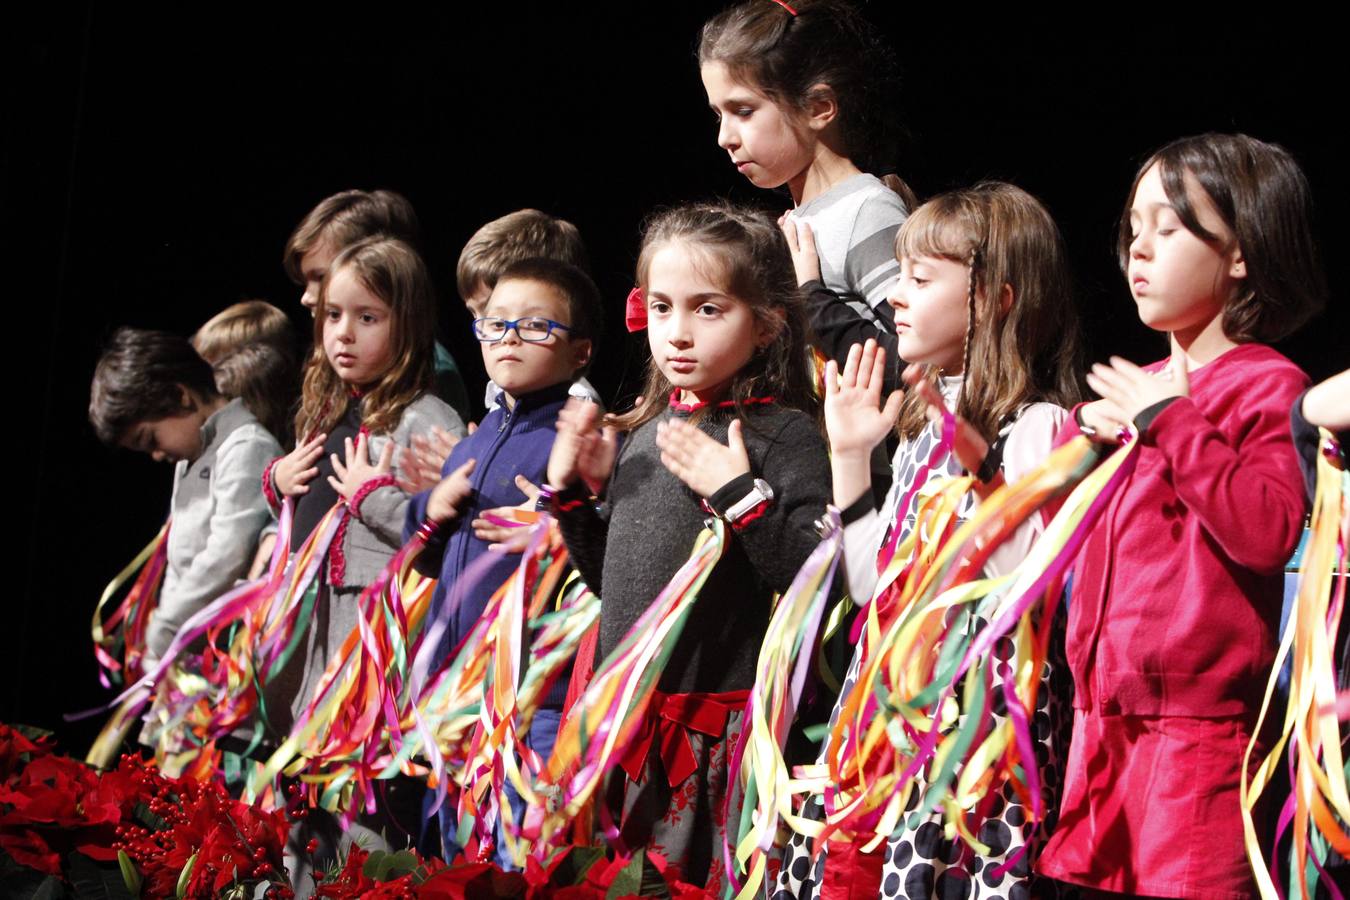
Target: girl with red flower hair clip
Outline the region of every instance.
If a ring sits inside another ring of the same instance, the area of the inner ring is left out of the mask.
[[[677,866],[685,880],[719,892],[725,869],[721,854],[728,819],[734,832],[741,805],[731,760],[775,593],[785,591],[819,540],[813,524],[828,501],[829,468],[807,361],[806,323],[785,240],[771,218],[729,205],[694,205],[659,214],[647,227],[638,263],[638,288],[629,299],[629,328],[647,330],[651,355],[642,399],[632,411],[600,424],[595,405],[572,401],[560,416],[548,470],[548,491],[572,560],[601,601],[597,661],[616,649],[685,562],[710,513],[727,522],[725,547],[693,606],[648,706],[647,738],[634,742],[611,775],[606,798],[625,850],[650,849]]]

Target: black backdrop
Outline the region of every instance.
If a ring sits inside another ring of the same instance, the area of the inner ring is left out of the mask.
[[[85,421],[88,381],[102,341],[120,323],[190,332],[216,310],[244,297],[269,297],[309,326],[279,265],[282,243],[297,220],[321,197],[346,187],[392,188],[410,197],[422,218],[429,260],[444,299],[441,335],[469,373],[471,394],[484,380],[452,282],[457,249],[480,223],[515,208],[535,205],[579,225],[612,313],[594,379],[610,398],[639,370],[642,346],[622,332],[619,308],[631,280],[640,220],[656,206],[718,194],[786,207],[787,196],[757,191],[736,174],[719,148],[691,53],[699,24],[718,4],[498,4],[402,15],[372,5],[356,16],[329,8],[302,14],[123,9],[76,5],[15,24],[9,30],[3,119],[6,288],[10,325],[2,359],[12,379],[7,510],[12,521],[0,675],[4,687],[0,718],[58,728],[72,750],[82,750],[97,722],[63,725],[60,714],[102,701],[88,640],[88,617],[102,584],[147,540],[163,518],[169,493],[169,469],[98,445]],[[1319,232],[1335,298],[1340,295],[1347,143],[1340,127],[1345,63],[1325,21],[1253,22],[1232,11],[1223,23],[1148,19],[1139,8],[1109,7],[1110,27],[951,6],[918,14],[907,4],[874,2],[867,9],[897,46],[905,69],[901,114],[911,137],[898,169],[922,195],[989,177],[1010,179],[1043,198],[1067,236],[1094,358],[1116,351],[1141,361],[1163,355],[1163,342],[1139,324],[1111,251],[1114,225],[1138,160],[1168,138],[1204,130],[1240,130],[1289,146],[1309,173],[1320,210]],[[1343,340],[1348,315],[1335,299],[1326,315],[1282,348],[1317,378],[1350,364]]]

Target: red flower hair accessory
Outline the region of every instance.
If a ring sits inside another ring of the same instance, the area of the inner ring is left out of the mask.
[[[647,310],[645,296],[641,287],[637,286],[632,289],[626,299],[625,319],[627,330],[631,333],[646,329],[648,322]]]

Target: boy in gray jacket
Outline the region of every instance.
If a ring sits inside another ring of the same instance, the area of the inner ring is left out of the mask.
[[[123,328],[115,332],[94,373],[88,415],[102,442],[151,454],[155,460],[175,463],[164,580],[147,629],[143,667],[150,668],[168,649],[183,623],[231,587],[248,570],[261,529],[271,518],[259,485],[266,465],[282,452],[277,441],[239,400],[229,400],[216,392],[212,370],[183,337],[163,332]]]

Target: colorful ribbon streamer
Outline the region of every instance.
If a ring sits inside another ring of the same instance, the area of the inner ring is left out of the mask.
[[[616,767],[642,728],[657,685],[706,578],[720,558],[725,545],[725,526],[720,520],[710,519],[696,540],[690,556],[616,647],[597,667],[586,690],[562,726],[553,751],[533,790],[521,791],[529,806],[522,833],[533,845],[533,851],[539,859],[566,837],[568,826],[589,819],[589,807],[606,775]],[[561,799],[555,804],[545,804],[544,793],[554,794]],[[602,803],[600,815],[607,815]]]
[[[984,799],[1008,781],[1026,800],[1033,822],[1044,814],[1030,725],[1062,574],[1098,516],[1134,467],[1137,442],[1132,440],[1085,477],[1098,455],[1084,438],[1056,450],[1041,467],[983,500],[964,524],[957,525],[957,512],[971,479],[953,479],[936,485],[921,502],[915,525],[890,559],[867,617],[860,674],[831,733],[825,767],[805,767],[800,786],[825,794],[826,823],[817,836],[817,849],[836,830],[873,848],[898,828],[911,793],[922,788],[924,798],[915,816],[942,809],[949,837],[959,836],[978,851],[987,852],[975,838]],[[994,578],[980,577],[987,557],[1034,512],[1081,479],[1024,561],[1012,573]],[[1014,642],[1013,667],[1001,677],[1007,720],[995,726],[989,704],[994,682],[994,645],[1006,636]]]
[[[1349,732],[1339,723],[1336,709],[1335,644],[1345,601],[1350,512],[1350,473],[1345,472],[1336,440],[1322,429],[1309,541],[1300,568],[1296,603],[1284,630],[1252,739],[1244,752],[1240,793],[1246,849],[1263,900],[1284,900],[1274,851],[1267,866],[1253,823],[1253,811],[1272,778],[1286,744],[1292,790],[1280,814],[1275,847],[1292,827],[1290,889],[1305,900],[1314,895],[1320,883],[1337,900],[1344,895],[1323,868],[1328,846],[1344,857],[1350,857],[1350,795],[1343,746]],[[1251,763],[1285,663],[1292,658],[1289,695],[1278,740],[1253,773]]]

